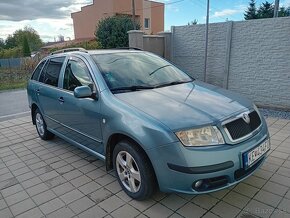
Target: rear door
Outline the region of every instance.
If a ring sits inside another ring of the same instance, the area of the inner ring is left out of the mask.
[[[47,124],[48,128],[57,130],[60,127],[57,120],[59,119],[59,105],[61,101],[59,94],[59,79],[60,73],[62,69],[65,59],[64,55],[60,57],[55,57],[48,60],[45,65],[40,75],[39,79],[39,83],[35,86],[35,90],[37,97],[38,105],[42,113]]]

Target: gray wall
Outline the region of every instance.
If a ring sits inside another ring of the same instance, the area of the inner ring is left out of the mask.
[[[266,19],[234,22],[214,23],[209,25],[209,46],[208,51],[207,82],[222,87],[238,92],[254,101],[257,105],[279,108],[285,108],[290,109],[290,18],[284,18]],[[190,26],[181,26],[172,28],[172,52],[172,61],[177,65],[198,79],[203,80],[204,71],[205,29],[205,25],[192,25]]]

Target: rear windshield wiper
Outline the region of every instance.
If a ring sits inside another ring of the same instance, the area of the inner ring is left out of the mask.
[[[152,86],[130,86],[126,87],[120,87],[109,89],[113,92],[124,91],[136,91],[149,89],[153,89],[156,87]]]
[[[169,86],[176,85],[180,84],[187,83],[194,81],[195,80],[188,80],[186,81],[176,81],[168,83],[162,84],[155,86],[155,88],[159,88]]]

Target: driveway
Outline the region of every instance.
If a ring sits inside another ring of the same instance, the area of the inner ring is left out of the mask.
[[[221,217],[226,218],[241,217],[245,218],[260,217],[290,217],[290,120],[267,118],[267,121],[271,135],[272,148],[265,163],[255,174],[239,184],[229,189],[213,193],[196,196],[192,195],[158,193],[149,200],[141,202],[133,200],[122,191],[113,173],[107,173],[103,162],[56,137],[53,141],[46,142],[39,139],[29,117],[24,117],[0,123],[0,217],[57,217],[78,217],[82,218],[107,217],[127,218],[132,217],[154,217],[158,218],[167,217]]]
[[[8,91],[0,92],[0,121],[2,121],[10,119],[29,115],[29,110],[27,98],[26,90],[18,90],[14,91]]]

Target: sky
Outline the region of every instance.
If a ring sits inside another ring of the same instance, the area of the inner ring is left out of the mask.
[[[44,42],[53,41],[60,35],[64,36],[65,40],[74,39],[73,28],[73,23],[70,14],[80,10],[82,6],[92,4],[93,0],[48,0],[44,1],[34,0],[0,0],[0,38],[6,39],[8,34],[12,34],[15,30],[23,28],[28,25],[35,29],[39,34],[41,38]],[[206,9],[206,4],[207,0],[154,0],[166,3],[165,4],[165,30],[170,30],[172,26],[186,25],[187,23],[196,19],[200,23],[205,23]],[[227,20],[232,20],[234,21],[243,20],[243,14],[248,5],[249,0],[210,0],[210,22],[223,22]],[[280,0],[280,5],[290,6],[290,0]],[[264,0],[257,0],[257,6]],[[275,0],[269,0],[270,3]]]

